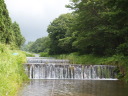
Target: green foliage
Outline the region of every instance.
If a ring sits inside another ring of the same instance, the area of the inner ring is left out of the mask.
[[[124,44],[120,44],[117,48],[117,53],[122,54],[125,56],[128,56],[128,43],[122,43]]]
[[[127,62],[125,62],[128,55],[128,11],[127,13],[128,7],[127,8],[128,2],[128,0],[71,0],[72,2],[66,7],[73,9],[74,11],[75,12],[60,15],[58,18],[54,19],[48,27],[47,30],[49,34],[49,39],[51,40],[46,40],[47,41],[46,43],[44,37],[43,39],[39,39],[30,46],[27,48],[31,50],[29,51],[35,52],[49,52],[50,55],[65,54],[69,54],[68,56],[62,55],[62,57],[66,57],[66,58],[71,60],[73,62],[71,63],[92,64],[115,64],[119,66],[121,73],[120,72],[120,77],[124,76],[128,77],[127,67]],[[80,54],[81,55],[78,55],[70,54],[71,52],[76,52]],[[45,53],[41,54],[45,55]],[[74,59],[71,58],[76,58]]]
[[[29,51],[32,52],[38,53],[41,52],[48,52],[49,51],[50,41],[49,37],[44,37],[37,39],[31,46],[30,44]]]
[[[11,50],[8,48],[10,47],[3,44],[0,44],[0,96],[15,96],[17,92],[19,87],[20,87],[23,82],[24,81],[28,79],[28,78],[25,73],[24,70],[23,65],[24,64],[21,64],[26,62],[26,57],[24,53],[18,50]],[[17,55],[13,55],[13,53],[18,53]]]
[[[128,82],[128,58],[127,56],[119,55],[114,55],[110,57],[99,57],[91,54],[87,55],[81,55],[78,53],[72,53],[68,54],[54,55],[51,57],[55,57],[59,59],[66,59],[70,60],[70,63],[73,64],[79,64],[94,65],[113,65],[117,66],[117,69],[115,70],[118,74],[118,77],[117,78],[124,80]]]
[[[22,36],[19,25],[15,22],[13,24],[12,22],[12,27],[14,34],[15,38],[15,42],[16,46],[21,47],[21,44],[22,46],[25,41],[25,38]]]
[[[70,60],[70,63],[73,64],[81,64],[92,65],[96,65],[94,64],[99,65],[105,63],[105,58],[104,57],[100,58],[102,57],[97,57],[93,55],[89,54],[91,55],[81,55],[78,53],[70,53],[72,54],[67,54],[55,55],[54,57],[61,59],[66,59]]]
[[[23,36],[21,34],[20,29],[17,23],[16,22],[12,23],[11,18],[10,19],[8,11],[4,2],[4,0],[0,0],[0,42],[3,43],[7,44],[16,45],[17,48],[18,46],[18,48],[23,44],[25,40]]]
[[[114,0],[116,1],[110,0],[72,0],[72,3],[69,5],[67,6],[69,7],[74,10],[75,10],[75,13],[78,14],[76,19],[76,23],[72,26],[73,32],[75,32],[76,36],[76,40],[72,43],[74,47],[76,47],[79,51],[80,53],[85,54],[93,54],[101,56],[111,56],[117,53],[117,51],[124,54],[125,56],[124,52],[120,52],[121,50],[123,51],[127,51],[127,47],[125,45],[126,42],[127,44],[128,38],[127,32],[128,26],[127,28],[128,22],[127,24],[128,16],[127,8],[126,4],[128,4],[128,1],[126,0]],[[122,47],[124,47],[126,48],[122,48]],[[123,46],[121,45],[123,44]]]
[[[36,56],[32,53],[25,52],[23,53],[27,56],[25,57],[34,57]]]
[[[115,54],[120,53],[126,55],[124,51],[127,51],[127,47],[126,45],[128,40],[127,29],[128,29],[127,24],[128,26],[127,20],[128,14],[127,10],[126,5],[128,2],[125,0],[122,1],[118,0],[112,1],[114,0],[73,0],[71,1],[73,2],[66,6],[74,10],[74,12],[70,14],[64,14],[55,19],[48,27],[47,31],[48,31],[50,39],[51,39],[50,50],[49,54],[59,54],[75,52],[79,52],[82,54],[93,54],[99,56],[111,56]]]
[[[74,14],[66,13],[68,14],[63,14],[58,17],[59,18],[54,19],[52,23],[49,25],[47,30],[49,34],[49,37],[51,42],[50,46],[50,50],[49,53],[52,54],[56,54],[69,53],[75,50],[73,49],[72,45],[73,40],[74,42],[74,38],[72,38],[72,30],[71,32],[72,27],[71,27],[74,22],[75,15]]]
[[[50,55],[49,56],[48,52],[41,52],[40,55],[40,57],[49,57]]]
[[[30,47],[31,47],[34,42],[28,42],[28,44],[24,44],[21,46],[21,50],[29,52]]]
[[[9,44],[14,40],[12,28],[11,30],[11,20],[9,16],[8,12],[6,8],[6,6],[4,2],[4,0],[0,0],[1,4],[0,2],[0,42],[4,43]]]

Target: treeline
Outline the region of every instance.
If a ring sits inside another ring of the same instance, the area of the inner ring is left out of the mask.
[[[50,43],[50,38],[48,37],[43,37],[38,39],[34,42],[28,42],[28,44],[25,44],[20,48],[25,51],[37,53],[44,52],[48,52],[49,51]]]
[[[4,0],[0,0],[0,43],[2,43],[12,45],[16,47],[20,47],[25,41],[25,38],[22,36],[19,25],[15,22],[12,22],[10,16],[9,18],[9,14],[8,11],[4,2]]]
[[[45,49],[48,49],[47,52],[52,55],[59,54],[63,54],[75,52],[79,52],[81,54],[93,54],[99,56],[111,56],[115,54],[121,54],[127,57],[128,53],[128,9],[127,4],[128,6],[128,0],[72,0],[72,1],[67,7],[73,9],[71,10],[75,10],[71,13],[63,14],[57,18],[52,21],[47,30],[49,34],[47,38],[51,38],[46,41],[42,39],[39,39],[31,46],[30,51],[35,52],[43,52],[45,46]],[[50,43],[45,43],[45,42],[49,42]]]

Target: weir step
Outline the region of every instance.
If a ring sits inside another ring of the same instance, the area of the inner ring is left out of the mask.
[[[115,66],[107,65],[87,65],[71,64],[70,65],[69,60],[65,60],[55,59],[39,58],[38,56],[38,59],[33,58],[29,57],[28,59],[27,57],[27,63],[24,64],[25,68],[25,70],[30,79],[107,79],[105,80],[110,79],[116,79],[117,73],[115,71],[116,67]]]

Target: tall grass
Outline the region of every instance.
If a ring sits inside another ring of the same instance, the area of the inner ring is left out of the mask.
[[[59,59],[66,59],[70,60],[70,63],[73,64],[78,64],[93,65],[107,65],[105,64],[110,65],[118,65],[118,63],[122,64],[123,63],[121,58],[123,58],[119,55],[115,55],[110,57],[101,57],[95,56],[91,54],[85,55],[79,55],[79,53],[73,53],[69,54],[65,54],[57,55],[52,56],[55,57]]]
[[[21,86],[22,82],[28,79],[28,78],[25,74],[22,63],[24,63],[26,61],[26,57],[24,53],[18,50],[10,50],[10,47],[6,45],[2,44],[0,44],[0,96],[15,96],[17,92],[19,87]],[[13,53],[18,53],[17,55],[13,55]]]

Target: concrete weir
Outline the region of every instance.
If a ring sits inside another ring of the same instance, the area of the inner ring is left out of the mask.
[[[116,75],[117,75],[115,71],[114,71],[116,67],[115,66],[107,65],[86,65],[74,64],[70,64],[69,60],[57,59],[52,58],[36,57],[28,57],[27,59],[27,63],[24,64],[25,68],[25,70],[30,79],[80,79],[85,80],[89,79],[90,81],[90,79],[94,80],[96,79],[103,80],[101,79],[110,80],[108,79],[113,80],[111,79],[115,80],[116,80]]]

